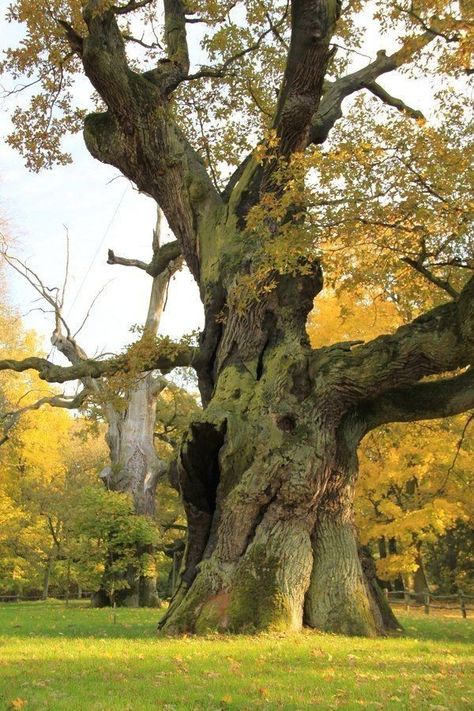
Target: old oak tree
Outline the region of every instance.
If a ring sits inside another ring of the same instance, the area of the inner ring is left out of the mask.
[[[470,28],[467,3],[312,0],[231,2],[131,0],[121,3],[108,0],[14,0],[9,9],[11,19],[25,24],[26,36],[21,45],[6,52],[6,67],[16,76],[30,76],[33,93],[30,107],[16,109],[11,144],[21,151],[32,169],[67,160],[60,147],[60,135],[83,125],[86,146],[94,158],[114,166],[159,204],[199,287],[206,323],[197,348],[181,343],[150,353],[144,371],[191,364],[196,370],[204,408],[190,426],[177,458],[179,482],[188,520],[188,542],[180,584],[161,627],[167,632],[203,632],[209,629],[299,629],[301,625],[353,634],[378,635],[395,623],[382,601],[369,566],[359,556],[352,510],[358,446],[364,435],[381,424],[449,416],[473,408],[474,280],[469,278],[469,209],[453,165],[463,174],[463,105],[456,92],[436,97],[440,107],[451,110],[452,132],[443,131],[443,125],[425,126],[422,114],[391,94],[377,80],[406,66],[416,75],[441,73],[461,89],[469,74]],[[425,279],[436,296],[411,295],[406,301],[414,317],[392,334],[311,349],[306,332],[307,317],[325,279],[347,281],[365,269],[369,285],[398,300],[397,280]],[[120,358],[98,363],[83,359],[67,368],[32,358],[1,363],[2,368],[36,369],[46,381],[107,376],[127,366]],[[360,61],[363,24],[376,21],[396,47]],[[98,96],[98,110],[85,116],[74,104],[74,75],[83,71]],[[351,124],[352,144],[344,140],[343,101],[353,96]],[[374,118],[373,106],[380,106],[387,125]]]

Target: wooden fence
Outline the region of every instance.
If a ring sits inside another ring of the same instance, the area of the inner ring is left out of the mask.
[[[438,595],[428,592],[417,593],[409,590],[389,591],[385,589],[384,592],[387,599],[391,604],[402,605],[406,610],[415,609],[424,609],[425,614],[430,614],[430,610],[447,610],[454,611],[458,610],[463,618],[468,618],[468,612],[474,613],[474,596],[467,595],[461,592],[449,595]],[[40,595],[26,595],[12,594],[10,595],[0,595],[0,603],[9,603],[33,601],[39,601],[45,599]],[[94,592],[85,591],[80,594],[68,595],[65,594],[55,595],[50,599],[59,600],[65,600],[66,606],[70,600],[86,600],[90,599]]]
[[[469,612],[474,612],[474,596],[467,595],[461,592],[449,595],[437,595],[430,592],[423,592],[417,593],[406,589],[398,591],[391,591],[385,590],[385,594],[388,600],[392,604],[404,605],[406,610],[413,608],[423,608],[426,615],[430,614],[430,610],[459,610],[462,617],[467,618]]]
[[[24,595],[18,594],[0,595],[0,603],[4,602],[9,603],[35,601],[47,601],[47,599],[65,601],[66,605],[70,600],[87,600],[91,598],[94,593],[87,591],[78,595],[77,593],[73,594],[54,594],[45,599],[42,595]]]

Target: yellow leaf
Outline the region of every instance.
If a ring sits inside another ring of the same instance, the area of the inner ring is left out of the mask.
[[[9,708],[13,710],[22,709],[26,706],[28,702],[24,699],[20,698],[17,698],[9,702]]]

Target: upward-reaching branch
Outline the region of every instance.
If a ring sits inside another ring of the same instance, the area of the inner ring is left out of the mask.
[[[330,43],[340,11],[340,0],[291,0],[291,35],[286,64],[272,126],[278,139],[276,156],[272,155],[266,162],[262,170],[255,160],[245,160],[241,170],[235,171],[238,178],[243,172],[248,171],[248,187],[244,194],[238,197],[239,203],[236,208],[239,213],[245,214],[251,206],[257,202],[263,193],[274,189],[272,178],[278,164],[278,158],[288,159],[292,154],[303,150],[308,144],[311,123],[320,103],[325,75],[332,53]],[[234,188],[234,177],[231,182]],[[232,200],[232,189],[229,198]]]
[[[170,95],[187,74],[189,67],[184,6],[181,0],[165,0],[165,27],[168,58],[142,74],[132,70],[127,63],[124,40],[113,9],[105,9],[95,0],[89,0],[84,9],[84,18],[90,33],[84,38],[82,57],[85,72],[107,106],[108,112],[90,115],[86,118],[84,135],[87,147],[94,157],[117,168],[134,182],[141,191],[153,197],[163,211],[194,277],[199,280],[200,264],[199,227],[209,208],[218,209],[222,201],[199,157],[177,126],[169,104]]]
[[[320,144],[324,143],[336,121],[342,116],[342,104],[344,99],[356,92],[365,89],[370,91],[383,101],[415,118],[419,118],[421,114],[407,106],[400,100],[390,95],[375,82],[377,78],[398,68],[409,62],[426,46],[436,38],[436,34],[430,30],[417,37],[408,39],[399,50],[391,55],[387,55],[383,49],[379,51],[375,60],[359,70],[340,78],[333,82],[328,82],[318,110],[314,116],[309,134],[309,143]]]
[[[340,3],[336,0],[293,0],[291,7],[291,38],[287,61],[277,105],[274,126],[280,139],[279,148],[281,155],[288,156],[293,152],[302,150],[307,146],[308,133],[313,116],[318,107],[321,96],[324,78],[331,53],[329,46],[340,11]]]
[[[185,14],[184,3],[180,0],[164,0],[165,26],[166,45],[170,62],[176,65],[182,77],[186,76],[189,70],[189,56],[187,40],[186,19]]]

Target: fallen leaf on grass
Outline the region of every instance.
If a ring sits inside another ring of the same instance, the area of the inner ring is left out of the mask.
[[[22,709],[26,706],[28,702],[24,699],[20,698],[17,698],[11,701],[10,702],[8,708],[12,710],[17,710]]]

